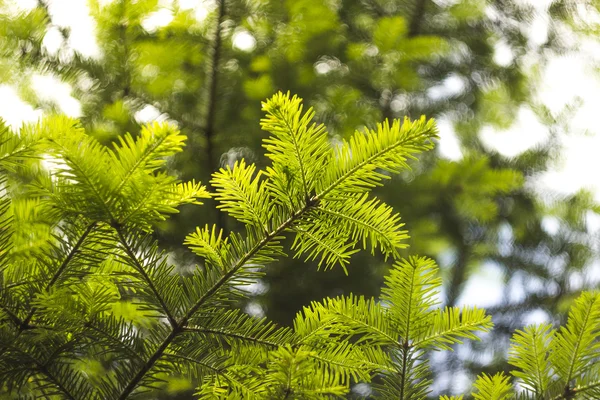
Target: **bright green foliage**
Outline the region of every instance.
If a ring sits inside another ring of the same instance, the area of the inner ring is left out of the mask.
[[[328,299],[321,303],[313,303],[311,307],[304,310],[304,315],[298,316],[293,327],[297,332],[316,330],[329,341],[331,332],[339,332],[343,337],[354,338],[355,334],[362,349],[370,349],[364,354],[376,369],[380,379],[373,384],[378,399],[425,399],[431,382],[425,353],[430,350],[449,350],[451,344],[460,343],[465,339],[477,339],[476,332],[487,332],[492,326],[491,318],[482,310],[475,308],[455,308],[437,309],[440,281],[437,268],[433,260],[411,256],[409,260],[397,261],[387,278],[379,301],[352,296]]]
[[[135,136],[126,134],[109,148],[87,134],[75,120],[54,116],[16,132],[0,128],[0,392],[8,398],[117,399],[153,397],[166,388],[186,388],[191,381],[198,385],[196,394],[203,399],[318,399],[343,397],[357,381],[370,384],[375,398],[411,400],[426,399],[432,382],[427,357],[429,351],[445,351],[492,328],[491,317],[476,307],[438,307],[441,281],[436,264],[429,257],[398,257],[407,235],[390,206],[370,196],[370,190],[390,175],[408,168],[407,159],[431,147],[437,131],[432,120],[383,122],[374,130],[359,132],[336,147],[330,144],[324,127],[311,124],[312,110],[304,112],[299,98],[280,93],[265,102],[263,127],[272,134],[264,143],[272,162],[264,171],[242,160],[212,175],[213,195],[197,182],[182,182],[163,170],[168,159],[183,149],[185,137],[169,123],[147,125]],[[515,334],[509,360],[524,392],[516,393],[507,375],[481,375],[474,384],[475,400],[533,399],[585,399],[598,397],[600,388],[600,294],[585,292],[577,299],[564,326],[556,330],[548,325],[528,327]],[[291,250],[298,256],[318,259],[325,268],[344,267],[360,245],[395,259],[378,299],[350,295],[314,302],[297,315],[293,328],[281,328],[264,318],[253,317],[234,307],[261,275],[264,265],[286,255],[282,239],[292,236]],[[152,237],[154,227],[185,204],[197,205],[211,196],[220,201],[219,207],[245,226],[245,232],[226,235],[215,226],[205,226],[188,235],[185,243],[204,263],[192,267],[174,266]]]
[[[556,330],[547,325],[529,327],[522,331],[517,331],[514,337],[509,362],[520,369],[512,374],[521,379],[525,388],[531,392],[534,398],[573,399],[586,399],[598,397],[600,385],[600,372],[598,365],[600,350],[598,339],[600,335],[600,293],[584,292],[575,302],[570,311],[566,325]]]
[[[513,336],[511,351],[509,355],[509,362],[520,369],[513,372],[514,376],[521,379],[525,388],[535,393],[545,393],[549,386],[551,373],[551,365],[548,359],[549,343],[553,333],[549,324],[543,324],[526,327],[523,331],[517,330]]]
[[[573,108],[555,114],[536,104],[538,83],[547,60],[573,47],[565,39],[565,19],[576,30],[589,28],[578,16],[598,1],[553,0],[548,13],[537,2],[517,0],[197,0],[80,0],[63,3],[77,3],[77,9],[89,6],[90,19],[80,25],[79,17],[62,18],[60,1],[0,0],[0,92],[14,91],[35,110],[52,113],[60,109],[67,90],[81,106],[63,110],[80,117],[87,134],[106,144],[117,143],[126,131],[136,138],[145,122],[159,115],[175,122],[188,139],[187,151],[178,153],[165,167],[184,181],[201,180],[214,194],[213,173],[244,161],[262,170],[258,184],[269,174],[261,146],[260,120],[263,116],[258,102],[279,88],[300,94],[314,109],[316,126],[305,131],[321,139],[310,143],[316,153],[326,140],[318,135],[320,123],[327,125],[335,155],[342,140],[350,141],[353,132],[376,127],[376,122],[426,114],[454,127],[462,156],[444,159],[444,151],[428,153],[413,169],[392,177],[391,183],[374,189],[374,196],[358,195],[351,201],[325,204],[329,209],[312,210],[319,220],[331,221],[332,236],[322,237],[304,227],[294,249],[319,241],[335,250],[338,224],[370,252],[358,252],[348,261],[349,248],[334,256],[352,272],[347,279],[340,268],[321,275],[314,266],[322,259],[318,249],[307,264],[306,257],[271,263],[261,280],[264,288],[244,300],[280,323],[290,324],[297,310],[310,301],[343,292],[375,296],[391,258],[409,255],[403,247],[410,244],[411,253],[427,255],[440,263],[448,305],[453,306],[465,295],[466,282],[484,266],[493,263],[505,274],[502,283],[508,295],[516,287],[526,293],[516,305],[507,294],[491,311],[498,329],[473,346],[492,351],[498,363],[488,370],[491,374],[508,368],[502,364],[511,330],[521,324],[527,312],[544,310],[551,314],[565,312],[582,289],[569,284],[571,275],[585,273],[596,252],[585,217],[600,211],[586,193],[554,198],[550,207],[525,182],[536,180],[560,149],[556,135],[568,127]],[[179,271],[198,261],[182,244],[187,234],[207,224],[210,235],[214,223],[225,232],[241,232],[244,224],[217,211],[215,199],[206,199],[207,207],[186,206],[156,227],[156,239]],[[515,157],[506,157],[487,145],[481,134],[484,128],[510,126],[521,114],[521,106],[531,109],[550,130],[549,140]],[[269,177],[270,190],[283,192],[277,199],[292,210],[299,191],[322,181],[306,182],[306,187],[287,183],[320,171],[308,153],[283,165],[283,172]],[[20,224],[32,226],[41,245],[51,230],[36,221],[47,212],[39,210],[21,214]],[[441,373],[460,364],[464,352],[456,352],[434,368]],[[548,33],[540,42],[528,34],[530,25],[541,18]],[[272,156],[290,143],[280,140],[282,125],[273,132]],[[40,81],[57,79],[65,84],[49,97]],[[77,46],[86,38],[81,26],[91,27],[97,46]],[[545,230],[548,214],[561,221],[558,233]],[[399,211],[413,238],[396,229]],[[552,267],[567,260],[570,267],[557,275]],[[475,359],[466,365],[472,375],[481,367]],[[134,188],[143,197],[148,187]],[[241,48],[239,38],[254,46]],[[361,213],[359,222],[347,216]],[[297,174],[300,161],[307,170]],[[11,122],[19,118],[4,111]],[[557,300],[555,288],[564,296]]]
[[[274,162],[265,173],[242,161],[215,174],[212,181],[221,208],[246,226],[246,235],[233,233],[224,239],[222,231],[207,227],[189,235],[186,243],[205,263],[186,271],[175,268],[149,235],[154,226],[185,204],[200,204],[200,199],[210,197],[202,185],[192,182],[184,183],[163,171],[166,159],[182,150],[185,138],[170,124],[154,124],[143,128],[135,138],[127,134],[110,148],[99,143],[71,119],[56,117],[22,129],[20,135],[2,129],[2,237],[0,369],[4,390],[24,396],[51,396],[81,399],[121,399],[142,395],[161,385],[170,373],[203,382],[199,392],[202,397],[261,398],[290,394],[299,399],[344,394],[352,381],[369,380],[376,349],[315,339],[315,334],[284,329],[231,308],[231,303],[247,294],[243,287],[260,276],[261,266],[284,254],[280,241],[288,233],[296,237],[292,248],[296,254],[319,258],[325,267],[344,266],[359,242],[395,255],[406,235],[387,205],[367,198],[369,188],[385,177],[379,171],[396,171],[407,167],[405,157],[430,148],[437,131],[431,121],[384,124],[365,141],[359,137],[335,152],[323,127],[311,125],[312,110],[303,113],[300,99],[279,93],[264,104],[268,117],[262,125],[274,135],[264,141]],[[38,236],[25,234],[34,224],[46,225]],[[45,170],[35,158],[48,157],[53,163]],[[355,151],[353,143],[366,143],[363,151]],[[359,207],[349,205],[359,197]]]
[[[477,400],[506,400],[511,399],[536,400],[545,399],[560,400],[578,399],[583,400],[600,398],[600,369],[598,365],[600,358],[600,293],[584,292],[575,302],[570,311],[567,323],[556,330],[549,324],[529,326],[514,333],[509,354],[509,363],[518,369],[510,372],[517,379],[521,390],[515,391],[508,377],[501,373],[491,376],[483,373],[475,382],[473,396]],[[441,397],[442,400],[448,399],[448,397]]]
[[[507,400],[513,397],[511,392],[512,388],[509,382],[509,378],[500,373],[493,376],[491,376],[484,374],[478,378],[474,384],[475,391],[473,394],[474,400]]]

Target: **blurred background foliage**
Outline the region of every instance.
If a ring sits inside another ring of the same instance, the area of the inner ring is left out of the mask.
[[[408,173],[393,179],[376,193],[400,212],[411,235],[409,253],[434,257],[442,267],[446,305],[480,302],[490,279],[503,283],[500,299],[489,307],[497,328],[474,348],[462,346],[450,359],[432,355],[437,376],[435,389],[449,393],[461,390],[474,371],[493,372],[506,369],[505,358],[510,333],[536,317],[560,323],[571,300],[582,290],[598,283],[597,238],[590,232],[588,218],[600,212],[589,192],[569,196],[547,193],[541,196],[533,183],[561,151],[557,137],[566,131],[572,108],[553,115],[535,96],[542,70],[550,57],[577,50],[562,37],[565,31],[594,35],[595,28],[577,23],[573,13],[582,11],[566,0],[554,2],[547,10],[548,34],[543,43],[532,41],[525,29],[535,17],[534,8],[518,0],[107,0],[90,0],[87,7],[96,32],[86,52],[74,49],[78,36],[54,16],[58,1],[40,0],[22,9],[0,0],[0,84],[14,88],[21,98],[43,113],[61,112],[61,105],[34,90],[44,76],[66,82],[81,108],[76,110],[87,130],[107,145],[125,132],[138,133],[142,123],[155,119],[174,120],[189,138],[186,151],[169,165],[185,180],[196,178],[207,184],[212,172],[241,158],[263,165],[260,101],[278,90],[295,92],[316,110],[318,120],[326,125],[335,144],[355,131],[387,118],[429,116],[443,119],[454,128],[461,154],[451,160],[431,151]],[[347,293],[371,295],[378,293],[387,265],[379,255],[357,254],[346,277],[341,270],[319,271],[313,263],[288,258],[268,267],[264,279],[252,286],[248,303],[239,305],[249,313],[267,316],[282,324],[289,324],[294,314],[311,301]],[[228,230],[239,229],[209,203],[203,207],[183,207],[181,213],[158,227],[157,236],[181,268],[197,262],[182,246],[183,238],[195,227],[214,222]],[[547,140],[513,157],[506,157],[481,142],[482,129],[507,129],[524,105],[534,111],[547,130]],[[185,380],[170,380],[169,387],[183,398],[193,393]]]

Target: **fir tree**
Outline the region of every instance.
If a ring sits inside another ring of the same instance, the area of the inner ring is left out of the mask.
[[[466,363],[453,357],[432,367],[442,373],[460,364],[472,375],[484,367],[489,376],[508,368],[504,361],[512,330],[523,328],[524,315],[534,310],[561,317],[581,291],[594,286],[574,287],[569,283],[589,270],[597,253],[585,216],[600,212],[589,193],[554,198],[549,205],[525,184],[544,172],[560,149],[558,135],[569,128],[573,107],[554,115],[535,101],[539,74],[548,58],[575,48],[564,40],[565,20],[575,30],[588,29],[578,20],[577,12],[593,13],[594,2],[554,1],[544,17],[549,30],[544,43],[532,42],[526,33],[537,16],[534,7],[517,0],[342,0],[250,0],[180,1],[134,0],[87,1],[99,52],[92,58],[88,48],[73,49],[81,33],[69,29],[56,11],[56,2],[0,0],[0,84],[13,86],[24,101],[49,114],[60,107],[37,92],[32,81],[39,73],[68,83],[81,106],[81,123],[88,134],[104,144],[116,143],[125,131],[136,137],[142,128],[139,111],[150,109],[176,124],[187,138],[187,151],[178,153],[167,167],[184,180],[200,180],[210,189],[213,171],[244,161],[263,169],[258,101],[280,88],[300,94],[315,110],[315,120],[326,124],[333,140],[349,140],[352,132],[365,126],[374,127],[377,121],[423,114],[453,123],[464,158],[450,162],[429,151],[413,169],[393,176],[391,184],[373,189],[379,200],[364,196],[354,203],[376,208],[382,200],[401,214],[413,237],[403,242],[415,253],[435,259],[440,265],[447,305],[457,305],[472,274],[492,262],[502,273],[504,295],[501,303],[488,309],[498,327],[472,348],[493,351],[496,364],[481,366],[476,359]],[[251,306],[278,323],[289,325],[302,305],[339,293],[375,296],[390,264],[385,252],[354,254],[347,278],[341,268],[318,274],[316,259],[309,268],[303,258],[269,263],[258,287],[239,307]],[[201,261],[182,246],[186,234],[197,226],[217,224],[225,232],[243,230],[245,225],[218,212],[213,198],[204,200],[206,207],[182,206],[179,213],[156,225],[155,236],[161,248],[168,249],[178,269]],[[522,106],[529,107],[549,129],[549,140],[517,156],[508,158],[486,146],[480,135],[484,127],[508,128]],[[174,17],[157,28],[146,24],[156,15]],[[544,222],[548,216],[560,222],[558,232],[549,232]],[[254,38],[254,48],[240,48],[236,37]],[[498,63],[496,49],[510,49],[511,58]],[[33,4],[18,14],[9,3]],[[511,294],[523,291],[524,297],[511,300]],[[397,249],[402,256],[409,256],[407,249]],[[348,210],[330,209],[329,215]],[[56,47],[48,46],[54,36]],[[198,5],[197,14],[189,5]]]
[[[209,399],[319,399],[345,396],[354,382],[371,382],[374,398],[426,399],[431,382],[426,352],[451,350],[451,346],[492,328],[491,317],[479,308],[438,308],[440,279],[434,261],[420,257],[400,258],[407,237],[397,214],[370,194],[373,188],[407,167],[407,160],[430,148],[437,132],[433,120],[386,121],[333,147],[324,127],[313,122],[313,110],[303,111],[301,99],[280,92],[263,104],[262,128],[271,134],[263,141],[271,164],[263,170],[241,161],[212,175],[213,194],[196,182],[182,182],[163,170],[170,157],[183,149],[185,137],[171,124],[145,126],[136,139],[127,134],[110,148],[85,133],[78,122],[64,117],[51,117],[15,132],[1,128],[0,162],[2,191],[0,225],[0,375],[3,393],[10,398],[118,399],[155,397],[175,375],[199,382],[197,396]],[[547,325],[529,327],[515,333],[509,359],[522,390],[515,392],[507,375],[481,375],[474,384],[474,399],[587,399],[599,396],[600,300],[598,293],[584,293],[575,303],[564,326],[556,330]],[[236,309],[234,303],[248,294],[245,288],[261,276],[265,265],[291,251],[297,258],[316,259],[323,268],[344,268],[360,246],[395,260],[378,300],[351,295],[313,303],[297,316],[293,329],[277,326],[263,318],[255,318]],[[188,235],[185,244],[204,260],[202,265],[176,268],[151,236],[154,226],[185,204],[199,204],[211,195],[219,201],[219,208],[244,225],[244,232],[226,235],[215,226],[205,226]],[[293,236],[291,249],[282,246],[282,239]]]

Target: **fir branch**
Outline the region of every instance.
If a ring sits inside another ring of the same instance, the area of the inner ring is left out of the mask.
[[[120,242],[123,246],[128,256],[131,260],[135,268],[140,274],[156,298],[158,300],[162,310],[165,314],[172,328],[177,327],[177,322],[168,307],[165,301],[152,280],[145,270],[143,265],[141,264],[124,235],[122,228],[120,225],[115,227]]]
[[[38,369],[42,374],[48,378],[50,382],[54,384],[62,393],[68,400],[80,400],[70,393],[70,392],[48,369],[45,365],[39,365],[38,363]]]
[[[248,336],[234,332],[231,332],[221,329],[202,328],[196,327],[186,327],[182,330],[185,332],[192,332],[204,334],[211,334],[239,339],[241,340],[264,345],[275,348],[281,344],[279,343],[251,336]]]
[[[295,132],[285,115],[281,112],[281,108],[272,113],[285,123],[284,124],[287,129],[293,144],[293,147],[300,171],[301,178],[304,191],[305,198],[308,202],[309,195],[310,197],[310,192],[307,184],[305,167],[304,166],[303,159],[300,151],[300,147]]]
[[[146,164],[149,159],[153,156],[155,151],[159,149],[168,138],[169,140],[169,135],[162,135],[143,151],[142,155],[135,161],[125,173],[126,174],[120,177],[120,181],[116,188],[113,190],[113,194],[118,194],[128,182],[140,166]],[[131,137],[128,135],[126,135],[126,141],[119,137],[123,150],[126,146],[127,140],[128,138],[131,143]],[[116,162],[116,154],[113,153],[114,158]],[[119,149],[117,147],[117,155]],[[132,147],[136,145],[133,143]]]
[[[61,276],[68,266],[71,261],[79,250],[89,235],[92,231],[99,223],[95,221],[88,225],[83,233],[77,242],[73,247],[63,262],[59,267],[53,276],[50,281],[46,286],[45,290],[48,291],[56,282]],[[26,320],[30,320],[31,318],[26,318]],[[33,314],[34,310],[29,313]]]
[[[408,365],[410,353],[409,352],[410,347],[408,339],[405,339],[402,345],[401,350],[402,354],[401,369],[399,372],[400,378],[400,393],[399,400],[405,400],[404,394],[405,388],[409,383],[408,380]]]
[[[416,129],[421,131],[417,134],[411,135],[404,131],[404,125],[400,126],[400,122],[396,119],[390,128],[389,120],[385,120],[383,124],[378,124],[378,130],[377,134],[371,132],[371,136],[372,140],[377,140],[376,135],[378,134],[391,142],[387,145],[373,152],[367,157],[342,173],[338,176],[315,196],[311,201],[318,201],[325,198],[328,194],[339,187],[342,183],[358,173],[362,170],[368,170],[372,171],[376,168],[381,168],[390,169],[394,171],[398,169],[398,163],[394,162],[393,168],[387,165],[377,165],[376,162],[389,154],[393,157],[409,157],[411,152],[416,152],[418,148],[426,149],[432,147],[425,141],[435,138],[438,133],[430,121],[426,122],[424,117],[417,122],[412,123],[409,130],[414,129],[416,124],[421,125]],[[374,146],[378,143],[366,141],[360,136],[361,134],[357,132],[351,140],[351,144],[341,149],[349,152],[353,146]],[[392,135],[392,130],[398,130],[398,135],[404,135],[396,140],[392,140],[388,137]],[[394,154],[394,150],[404,149],[401,155]],[[362,150],[366,152],[372,149],[360,149],[356,148],[356,150]],[[370,182],[378,178],[368,177]],[[369,186],[373,186],[373,183],[369,182]],[[404,124],[410,123],[407,119]],[[376,173],[377,177],[382,176]]]
[[[410,345],[409,340],[411,336],[411,321],[413,295],[408,295],[408,304],[406,308],[405,318],[406,319],[404,335],[405,335],[401,348],[402,358],[400,369],[400,393],[399,400],[405,400],[404,395],[405,387],[409,384],[408,379],[408,367],[410,352]],[[411,281],[406,289],[408,293],[412,293],[415,291],[414,286],[415,275],[417,271],[416,267],[410,277]]]
[[[564,393],[551,398],[550,400],[569,400],[575,398],[575,396],[584,394],[588,391],[600,388],[600,381],[598,381],[593,383],[581,386],[577,386],[573,388],[566,388]]]
[[[131,379],[118,398],[120,400],[125,400],[135,389],[139,383],[160,358],[177,336],[184,331],[189,321],[202,305],[226,283],[241,268],[256,254],[272,240],[277,237],[310,209],[311,205],[305,205],[302,209],[294,213],[286,220],[257,243],[232,266],[218,281],[214,283],[173,327],[170,333],[162,342],[152,355],[140,369],[136,375]]]
[[[179,354],[165,352],[164,355],[166,358],[170,358],[183,360],[191,363],[199,365],[208,369],[212,371],[217,374],[222,374],[223,370],[215,367],[202,361],[192,357],[186,356]]]
[[[123,341],[120,337],[116,337],[108,331],[90,322],[84,326],[89,329],[94,331],[98,333],[103,337],[115,343],[122,349],[127,353],[130,358],[142,362],[144,361],[138,352],[133,349]]]
[[[52,287],[65,271],[91,232],[97,226],[98,222],[91,222],[86,228],[76,243],[67,255],[46,286],[44,291],[48,291]],[[11,343],[17,340],[23,331],[29,328],[29,324],[33,318],[38,308],[33,307],[22,321],[19,326],[18,330]],[[0,349],[0,357],[5,353],[8,348],[6,345],[4,348]]]
[[[0,303],[0,308],[2,308],[3,312],[6,313],[6,314],[16,327],[19,328],[23,325],[23,321],[6,306],[5,305]],[[2,354],[1,350],[0,352],[0,356]]]
[[[68,156],[73,149],[68,146],[68,144],[58,140],[49,139],[55,146],[59,147],[60,151],[58,155],[64,159],[67,164],[74,170],[70,171],[63,170],[58,175],[66,173],[74,175],[75,179],[82,181],[92,193],[98,203],[106,213],[109,220],[115,220],[114,216],[108,204],[104,201],[105,199],[100,190],[93,181],[93,177],[89,175],[85,165],[81,164],[83,154],[75,154],[75,157]],[[101,164],[106,162],[107,156],[106,149],[92,138],[83,136],[78,140],[87,141],[84,147],[86,152],[85,156],[93,159],[96,164],[94,167],[101,168]],[[65,137],[64,140],[77,140],[72,137]],[[74,176],[67,176],[67,179],[72,179]],[[79,148],[76,149],[81,151]]]
[[[31,355],[16,348],[9,344],[7,347],[12,347],[13,350],[17,352],[23,357],[28,360],[31,364],[27,364],[22,370],[25,372],[32,372],[29,365],[33,364],[35,366],[35,370],[46,379],[49,383],[53,385],[64,395],[66,399],[71,400],[80,400],[73,394],[65,386],[48,368],[47,362],[42,362]],[[4,373],[5,376],[7,372],[18,371],[20,369],[15,369],[8,371],[0,371]]]

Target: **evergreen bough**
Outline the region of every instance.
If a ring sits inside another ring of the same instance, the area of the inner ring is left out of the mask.
[[[435,262],[423,257],[400,258],[407,234],[392,208],[369,193],[391,175],[408,168],[407,160],[432,147],[436,132],[433,120],[383,122],[374,130],[355,133],[350,140],[333,147],[323,126],[312,123],[313,110],[303,111],[301,99],[280,92],[263,104],[262,128],[271,134],[263,143],[272,164],[262,171],[242,160],[213,174],[211,194],[199,182],[181,182],[164,170],[169,158],[183,149],[185,139],[172,124],[155,124],[145,127],[136,138],[127,134],[109,148],[85,133],[76,120],[55,116],[13,132],[3,125],[0,129],[0,388],[3,398],[90,399],[121,399],[154,397],[174,375],[199,383],[196,394],[203,399],[319,399],[345,396],[355,382],[369,383],[374,399],[427,399],[431,383],[426,355],[432,351],[450,351],[452,345],[492,329],[491,317],[476,307],[438,307],[440,280]],[[585,292],[575,301],[565,325],[555,330],[550,324],[530,326],[515,333],[509,355],[513,377],[481,374],[473,386],[474,399],[600,399],[600,294]],[[351,295],[315,302],[298,313],[292,328],[282,328],[234,308],[237,301],[248,294],[244,287],[261,277],[263,265],[286,254],[282,239],[291,236],[293,256],[318,260],[322,268],[346,267],[358,247],[383,254],[394,262],[378,300]],[[204,261],[200,266],[175,266],[152,238],[153,228],[184,204],[198,204],[211,196],[219,202],[218,208],[243,224],[245,232],[226,235],[217,226],[204,226],[187,236],[186,245]],[[442,400],[463,398],[442,396]]]

